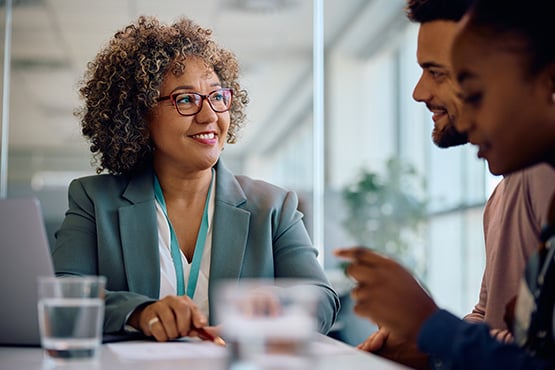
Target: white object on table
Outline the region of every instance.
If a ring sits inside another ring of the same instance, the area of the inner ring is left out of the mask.
[[[118,351],[113,350],[114,345],[103,345],[96,360],[67,362],[60,368],[64,370],[172,370],[179,368],[193,368],[197,370],[227,370],[227,356],[214,356],[215,352],[222,348],[213,348],[211,343],[209,352],[214,352],[202,357],[194,357],[186,356],[178,358],[169,356],[164,359],[161,355],[166,345],[169,354],[174,353],[176,345],[183,345],[183,351],[187,352],[186,346],[194,343],[160,343],[159,353],[155,354],[160,358],[149,360],[139,359],[135,360],[125,356],[121,356]],[[339,369],[360,370],[402,370],[408,368],[374,355],[361,351],[344,343],[326,336],[319,334],[313,344],[318,355],[316,365],[310,370],[335,370]],[[37,347],[0,347],[0,369],[5,370],[37,370],[54,369],[51,365],[52,360],[45,356],[42,349]],[[121,343],[130,346],[126,350],[134,350],[139,351],[144,348],[144,344],[154,344],[151,342],[136,341]]]

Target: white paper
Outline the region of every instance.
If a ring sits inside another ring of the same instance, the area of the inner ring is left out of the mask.
[[[107,344],[111,351],[124,360],[159,360],[195,358],[207,358],[222,357],[226,355],[225,348],[208,341],[198,341],[192,340],[190,341],[163,342],[139,342],[135,341],[129,342],[123,342]]]
[[[177,341],[167,342],[150,342],[140,341],[120,342],[107,344],[106,346],[121,359],[127,361],[150,360],[185,359],[202,358],[218,358],[227,356],[225,347],[219,346],[209,341],[203,341],[191,338],[184,338]],[[351,354],[354,348],[338,341],[333,343],[322,341],[316,341],[311,344],[311,351],[312,355],[320,356],[346,354]]]
[[[355,349],[354,347],[345,344],[341,342],[334,342],[334,343],[318,341],[311,344],[311,354],[318,356],[335,355],[348,354],[352,354]]]

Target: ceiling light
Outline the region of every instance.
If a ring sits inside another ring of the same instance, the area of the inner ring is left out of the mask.
[[[230,0],[230,6],[239,10],[251,12],[274,12],[284,10],[298,3],[298,0]]]

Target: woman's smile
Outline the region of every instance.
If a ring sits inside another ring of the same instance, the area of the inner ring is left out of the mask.
[[[203,132],[192,135],[190,137],[196,141],[203,144],[208,145],[217,145],[218,143],[218,136],[215,132],[211,131],[207,131],[209,132]]]

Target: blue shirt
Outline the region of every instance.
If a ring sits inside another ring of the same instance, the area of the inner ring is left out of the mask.
[[[476,369],[491,370],[515,370],[519,369],[526,370],[555,369],[555,361],[547,361],[532,357],[523,349],[514,344],[501,343],[489,335],[490,328],[485,324],[469,323],[460,319],[448,312],[440,309],[425,322],[419,334],[418,343],[420,350],[431,355],[435,360],[443,363],[441,368],[449,368],[453,370],[472,370]]]

